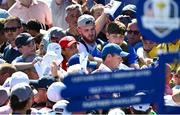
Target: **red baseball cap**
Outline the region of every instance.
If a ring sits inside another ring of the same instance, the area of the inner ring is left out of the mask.
[[[75,43],[77,43],[76,39],[72,36],[66,36],[62,38],[59,42],[60,45],[62,49],[67,48],[68,48]]]

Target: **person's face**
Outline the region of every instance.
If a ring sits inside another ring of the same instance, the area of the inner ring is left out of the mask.
[[[34,55],[36,51],[36,46],[34,41],[32,41],[27,45],[23,46],[19,48],[19,50],[22,54],[26,56],[30,55]]]
[[[19,0],[20,3],[24,5],[29,7],[31,5],[32,1],[33,0]]]
[[[107,57],[108,66],[111,70],[115,69],[119,67],[119,64],[123,62],[122,57],[118,56],[120,55],[112,54],[108,54]],[[113,61],[112,62],[112,60],[113,60]]]
[[[21,33],[21,28],[17,23],[17,22],[10,21],[6,23],[5,22],[4,28],[4,32],[5,36],[8,40],[10,43],[15,41],[16,36]]]
[[[87,43],[94,43],[96,39],[96,34],[95,25],[90,25],[86,26],[78,27],[78,31],[79,33]]]
[[[64,49],[63,52],[63,53],[65,56],[65,57],[69,58],[73,55],[77,53],[78,53],[77,44],[75,43],[73,44],[69,47]]]
[[[146,39],[142,40],[143,44],[143,49],[148,52],[151,51],[154,46],[156,46],[156,43],[149,40],[144,40]]]
[[[68,24],[70,28],[72,28],[76,29],[77,28],[77,24],[78,18],[79,18],[81,14],[78,8],[77,8],[73,10],[70,10],[66,17],[66,21]]]
[[[140,37],[141,35],[138,30],[137,25],[138,24],[130,24],[129,26],[128,24],[127,33],[128,43],[132,45],[133,45],[138,42],[140,41]]]
[[[109,42],[112,43],[118,44],[121,45],[123,43],[124,39],[124,35],[118,34],[108,34],[107,37]]]
[[[103,9],[99,9],[95,10],[95,11],[93,15],[93,16],[96,20],[100,15],[101,17],[101,15],[103,11]]]

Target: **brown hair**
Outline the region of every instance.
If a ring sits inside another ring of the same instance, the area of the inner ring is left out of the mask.
[[[110,34],[120,34],[124,35],[126,30],[126,28],[124,24],[120,22],[110,22],[107,27],[106,32]]]
[[[4,64],[0,64],[0,74],[9,73],[10,75],[17,71],[16,67],[14,65],[7,63],[2,63]]]
[[[22,24],[20,18],[15,16],[9,16],[6,20],[6,22],[4,23],[11,22],[17,22],[17,25],[20,27],[22,27]]]
[[[91,15],[94,15],[94,12],[99,9],[103,9],[102,10],[104,9],[104,5],[100,4],[95,4],[90,10]]]

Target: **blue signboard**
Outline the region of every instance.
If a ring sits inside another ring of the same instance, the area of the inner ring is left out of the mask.
[[[119,93],[123,93],[136,91],[137,92],[139,90],[150,90],[156,89],[155,82],[158,82],[159,77],[156,76],[158,76],[156,71],[158,71],[155,69],[146,69],[142,70],[136,70],[122,71],[115,73],[102,73],[94,74],[86,76],[80,75],[82,76],[73,76],[67,77],[64,81],[67,87],[65,91],[64,90],[62,95],[65,97],[69,97],[70,96],[72,97],[92,95],[99,94],[104,94]],[[147,87],[141,87],[145,85]],[[80,90],[78,93],[76,92],[79,90]]]
[[[159,68],[152,68],[150,69],[136,70],[120,71],[116,73],[102,73],[87,75],[75,75],[69,76],[64,79],[64,82],[67,87],[66,89],[62,91],[62,96],[65,98],[69,98],[70,103],[69,104],[67,108],[70,111],[84,111],[96,109],[108,109],[108,108],[129,106],[135,104],[139,104],[155,102],[163,103],[164,85],[164,71],[158,69],[161,69]],[[146,95],[144,96],[139,97],[135,96],[135,94],[140,91],[146,92]],[[120,94],[120,97],[116,98],[112,98],[112,96],[109,96],[113,93]],[[100,98],[90,98],[90,100],[84,97],[92,97],[94,96],[99,94]],[[157,71],[161,71],[161,73],[159,72]]]
[[[177,66],[178,67],[180,67],[180,50],[179,52],[173,53],[164,54],[160,55],[159,59],[160,57],[160,62],[159,62],[162,68],[163,66],[165,69],[165,63],[173,64]],[[180,112],[180,107],[178,106],[169,106],[171,105],[165,106],[166,104],[167,103],[163,104],[161,107],[161,111],[164,113],[169,114],[179,114]]]
[[[115,107],[129,107],[131,105],[135,105],[141,103],[149,103],[159,101],[163,99],[159,98],[158,97],[160,96],[156,95],[150,94],[152,95],[138,96],[131,96],[127,97],[127,96],[115,98],[110,98],[112,97],[100,99],[88,100],[83,99],[79,100],[73,100],[69,102],[71,103],[67,106],[67,110],[72,111],[77,111],[92,110],[105,109],[105,110]],[[154,98],[152,97],[156,97],[158,98]]]
[[[158,43],[162,43],[164,42],[168,43],[176,40],[180,38],[180,1],[178,0],[140,0],[137,5],[137,15],[138,27],[142,34],[143,35],[148,39]]]

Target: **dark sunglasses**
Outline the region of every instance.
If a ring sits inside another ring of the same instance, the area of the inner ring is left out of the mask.
[[[9,28],[4,28],[4,32],[16,32],[18,28],[21,28],[19,27],[11,27]]]
[[[123,16],[125,17],[121,17],[120,16],[119,21],[125,24],[127,24],[131,22],[131,17],[126,16],[128,17]]]
[[[94,22],[90,20],[89,20],[85,22],[86,25],[90,24],[94,24]]]
[[[131,34],[133,33],[135,35],[139,35],[139,31],[137,31],[127,30],[128,33]]]

